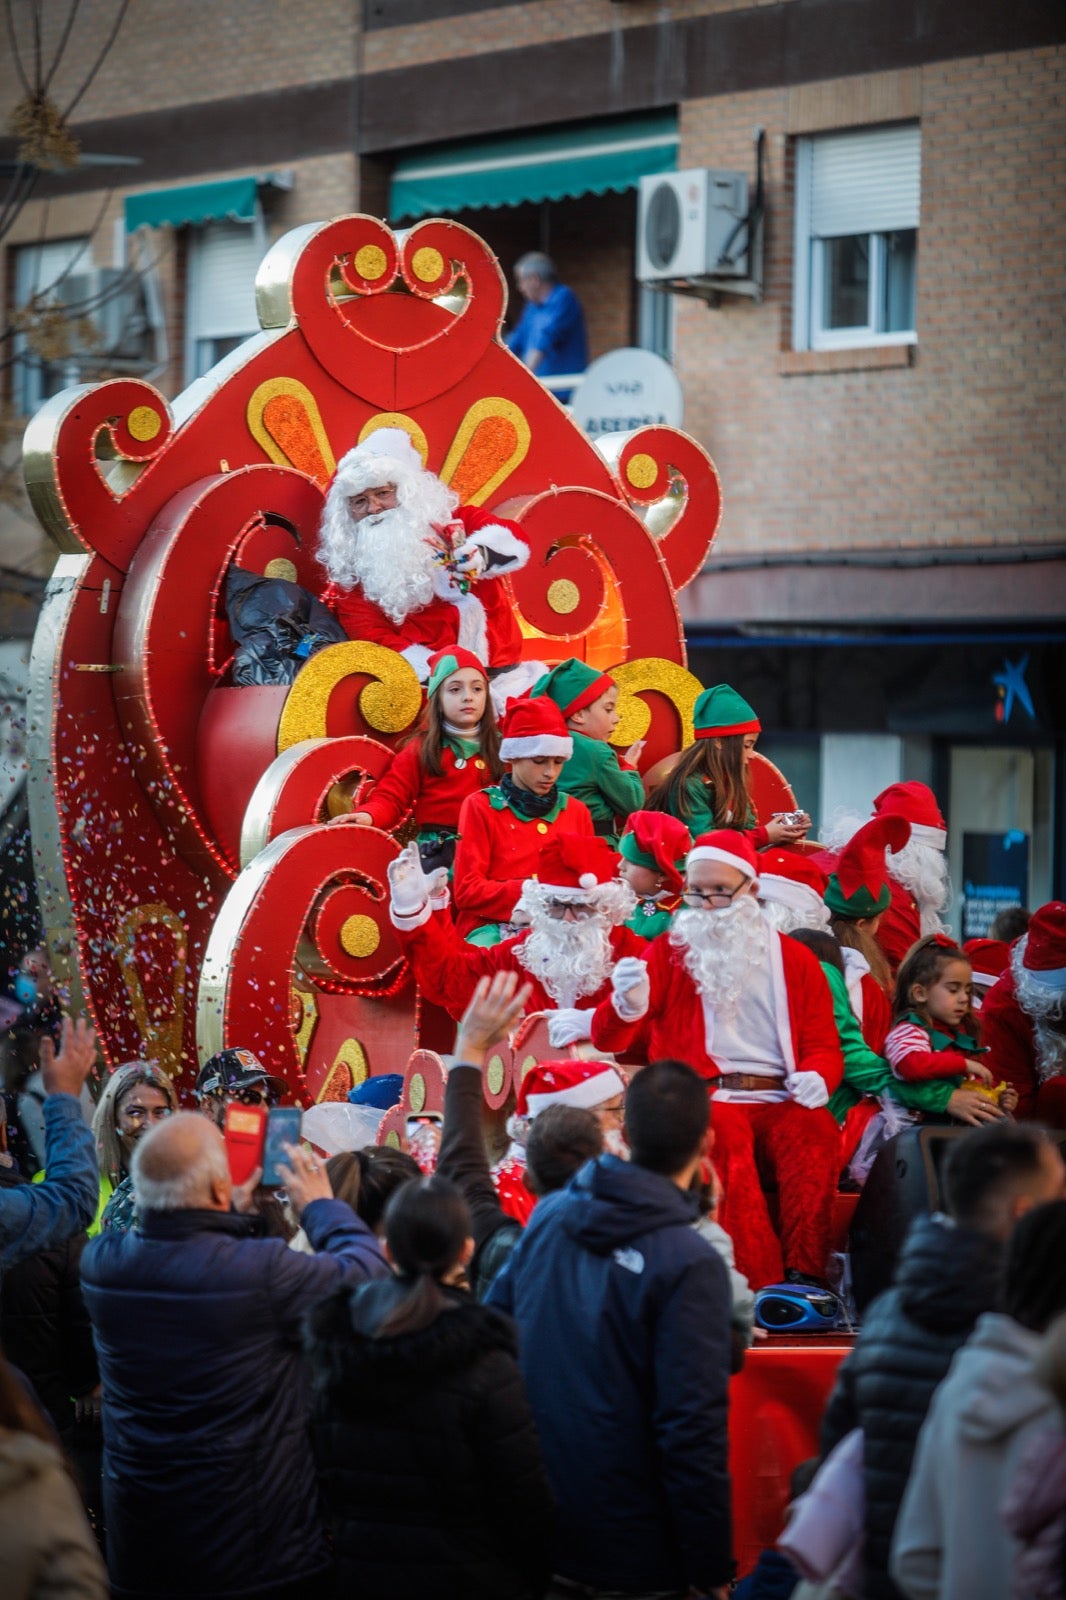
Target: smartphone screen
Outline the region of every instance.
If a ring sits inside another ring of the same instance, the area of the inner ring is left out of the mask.
[[[263,1156],[263,1169],[262,1184],[267,1187],[281,1187],[283,1181],[278,1172],[279,1164],[288,1165],[288,1157],[285,1146],[299,1144],[302,1119],[302,1110],[298,1107],[275,1107],[269,1112]]]

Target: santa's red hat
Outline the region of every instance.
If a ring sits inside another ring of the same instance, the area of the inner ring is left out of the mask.
[[[618,851],[628,862],[661,873],[668,892],[677,895],[683,887],[682,869],[692,841],[688,830],[679,820],[668,813],[641,810],[630,814]]]
[[[972,977],[974,982],[988,987],[995,983],[1005,970],[1009,962],[1010,948],[1008,942],[983,938],[976,938],[965,942],[961,949],[970,961],[973,970]]]
[[[487,669],[479,657],[469,650],[457,645],[453,645],[440,650],[428,658],[428,681],[426,687],[427,698],[433,694],[448,678],[461,670],[468,669],[474,670],[487,680]]]
[[[841,851],[825,892],[825,901],[832,914],[850,920],[867,920],[888,909],[891,898],[885,854],[887,848],[895,854],[905,846],[912,834],[912,825],[900,814],[888,814],[875,817],[858,829]]]
[[[911,835],[915,840],[943,851],[947,841],[947,825],[932,791],[925,784],[915,781],[894,783],[876,797],[873,808],[876,816],[891,816],[902,817],[911,824]]]
[[[613,882],[617,873],[617,856],[602,837],[563,833],[552,834],[540,855],[536,877],[542,887],[549,890],[592,891],[601,885]]]
[[[546,696],[519,698],[509,702],[503,719],[500,758],[506,762],[532,757],[559,756],[569,760],[573,753],[573,741],[561,712],[556,704]]]
[[[559,1104],[588,1109],[601,1105],[624,1092],[624,1082],[613,1066],[605,1062],[568,1059],[539,1062],[533,1066],[521,1081],[516,1102],[516,1113],[519,1117],[534,1118],[549,1106]]]
[[[756,879],[759,875],[759,864],[756,852],[748,837],[735,829],[719,829],[698,836],[686,859],[688,867],[699,861],[715,861],[737,869],[750,879]]]
[[[1025,940],[1022,964],[1031,979],[1043,989],[1061,992],[1066,991],[1066,902],[1050,902],[1037,910],[1031,918]]]
[[[758,857],[759,879],[759,899],[783,904],[799,912],[820,913],[826,921],[828,914],[823,906],[827,882],[826,874],[810,855],[794,850],[776,848],[763,851]]]

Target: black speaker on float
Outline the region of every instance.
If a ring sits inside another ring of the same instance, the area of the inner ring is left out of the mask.
[[[960,1126],[921,1125],[904,1130],[886,1142],[874,1161],[854,1212],[849,1235],[852,1283],[856,1306],[861,1313],[875,1296],[890,1286],[905,1236],[915,1216],[941,1209],[939,1172],[950,1143],[968,1131]]]

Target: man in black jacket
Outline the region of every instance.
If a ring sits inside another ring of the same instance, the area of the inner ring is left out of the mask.
[[[661,1060],[636,1073],[627,1092],[625,1129],[632,1161],[605,1154],[582,1168],[566,1189],[540,1200],[522,1238],[489,1291],[487,1302],[515,1315],[520,1335],[520,1360],[558,1510],[552,1598],[705,1594],[723,1600],[733,1571],[727,1436],[727,1396],[731,1359],[731,1291],[725,1264],[692,1227],[698,1205],[688,1188],[710,1147],[707,1088],[699,1076],[683,1063]]]
[[[943,1186],[948,1215],[920,1216],[914,1221],[901,1255],[893,1285],[871,1305],[854,1349],[841,1367],[823,1421],[821,1442],[823,1456],[856,1426],[863,1429],[866,1500],[865,1595],[870,1600],[903,1600],[888,1572],[889,1551],[918,1436],[934,1391],[981,1314],[996,1307],[1006,1241],[1019,1217],[1032,1207],[1064,1195],[1066,1173],[1058,1146],[1037,1126],[1002,1122],[974,1130],[953,1143],[945,1161]]]

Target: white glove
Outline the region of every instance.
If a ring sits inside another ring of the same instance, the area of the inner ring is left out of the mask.
[[[414,916],[425,908],[430,899],[431,882],[424,873],[416,844],[411,842],[388,865],[392,912],[401,918]]]
[[[633,1022],[643,1017],[647,1011],[650,1001],[650,981],[646,964],[637,957],[624,957],[615,966],[612,973],[612,1000],[615,1011],[622,1021]]]
[[[399,653],[407,660],[421,683],[425,684],[429,677],[429,663],[431,652],[426,646],[419,644],[412,644]]]
[[[590,1008],[581,1009],[573,1008],[562,1008],[548,1013],[547,1024],[550,1042],[554,1048],[564,1047],[590,1038],[594,1010]]]
[[[486,569],[486,557],[483,548],[471,538],[455,550],[453,558],[460,572],[473,579],[480,577]]]
[[[429,903],[434,912],[447,909],[451,897],[448,877],[448,872],[446,868],[438,868],[431,873],[426,880]]]
[[[787,1087],[791,1096],[798,1104],[807,1109],[816,1109],[826,1105],[830,1097],[826,1083],[819,1073],[812,1071],[802,1071],[794,1073],[789,1079]]]

